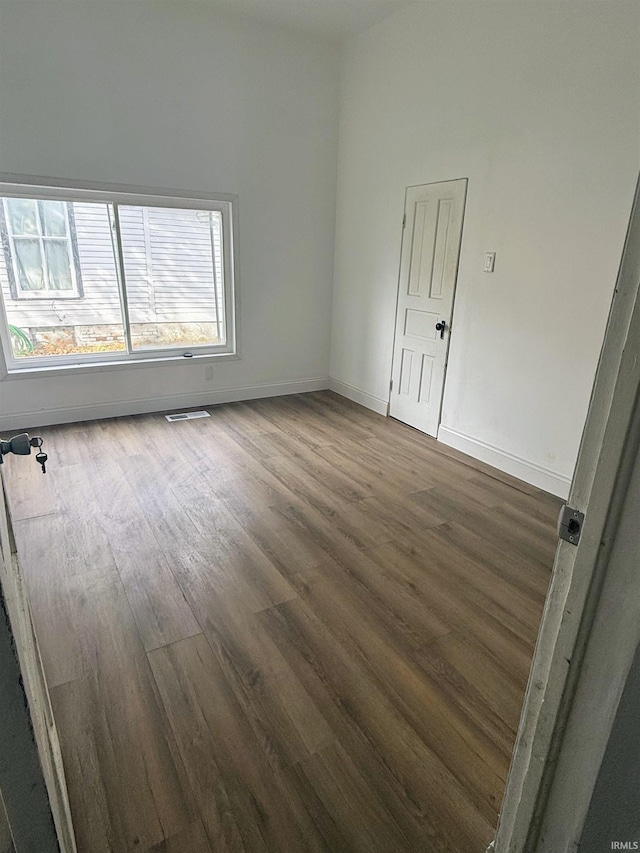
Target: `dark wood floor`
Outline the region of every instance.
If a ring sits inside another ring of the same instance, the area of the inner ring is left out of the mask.
[[[463,456],[396,422],[382,418],[329,392],[212,407],[211,418],[169,424],[160,414],[42,429],[50,461],[45,478],[31,458],[5,465],[12,517],[59,728],[80,853],[229,853],[329,851],[333,853],[482,853],[495,828],[554,552],[557,499]]]

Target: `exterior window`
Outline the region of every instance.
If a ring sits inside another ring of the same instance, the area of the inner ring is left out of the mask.
[[[0,331],[7,369],[11,372],[65,366],[235,353],[235,322],[232,199],[195,198],[88,189],[32,190],[26,186],[0,184],[0,227],[4,251],[0,258],[0,290],[3,298]]]
[[[53,294],[59,297],[73,298],[81,295],[81,279],[79,267],[72,205],[61,201],[7,198],[3,200],[3,215],[0,220],[5,260],[13,298],[45,298]]]

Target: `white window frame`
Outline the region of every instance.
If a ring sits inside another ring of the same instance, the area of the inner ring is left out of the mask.
[[[63,237],[55,236],[48,236],[42,233],[42,224],[39,205],[37,209],[37,218],[39,233],[32,235],[15,235],[11,223],[11,216],[4,196],[2,200],[6,231],[10,249],[12,269],[17,299],[78,299],[82,295],[79,288],[73,246],[74,235],[72,234],[69,209],[65,204],[65,219],[66,233]],[[17,261],[16,239],[21,240],[38,240],[42,261],[43,277],[45,288],[38,290],[26,290],[21,287],[21,279]],[[71,290],[61,290],[50,287],[50,278],[45,245],[46,241],[54,241],[59,242],[65,240],[67,253],[71,275],[72,285]],[[33,199],[37,202],[46,199]]]
[[[70,371],[77,372],[158,364],[162,362],[191,363],[196,359],[215,360],[238,359],[238,314],[237,310],[238,288],[237,261],[234,238],[237,231],[238,204],[237,195],[210,193],[80,182],[69,183],[40,178],[0,174],[0,197],[9,197],[112,204],[117,217],[118,205],[126,206],[161,207],[218,211],[222,214],[223,258],[225,343],[216,345],[198,345],[184,349],[175,347],[140,350],[132,350],[124,282],[124,267],[121,246],[116,261],[127,351],[122,351],[59,356],[14,356],[11,344],[6,308],[4,298],[0,299],[0,340],[4,363],[3,376],[8,378],[39,374],[64,374]]]

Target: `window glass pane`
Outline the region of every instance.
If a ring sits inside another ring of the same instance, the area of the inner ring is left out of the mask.
[[[44,244],[47,266],[49,290],[73,290],[73,283],[69,255],[68,240],[47,240]]]
[[[187,349],[226,343],[222,251],[222,215],[218,211],[136,206],[118,206],[133,350],[173,347]]]
[[[6,204],[8,212],[11,231],[13,235],[23,235],[38,234],[37,214],[36,201],[28,199],[12,199],[6,199]]]
[[[66,237],[67,233],[67,215],[66,206],[63,202],[57,201],[39,201],[42,225],[42,232],[45,236],[62,237]]]
[[[12,268],[20,268],[18,287],[14,294],[10,285],[11,270],[7,266],[4,253],[0,252],[0,284],[8,321],[12,353],[18,359],[61,357],[73,363],[79,357],[89,357],[93,353],[113,353],[116,358],[126,351],[112,224],[113,214],[111,205],[100,203],[73,202],[76,237],[72,240],[70,235],[63,239],[45,236],[41,241],[20,237],[13,239],[16,257],[11,259]],[[39,247],[42,243],[45,247],[49,288],[44,290],[43,265]],[[48,228],[55,228],[55,220],[47,215]],[[79,259],[77,267],[73,259],[73,250]],[[53,201],[54,218],[58,202]]]
[[[83,201],[87,196],[79,192],[76,201],[60,201],[52,188],[52,198],[28,199],[0,198],[0,293],[8,323],[0,322],[0,342],[11,365],[21,359],[23,368],[41,360],[47,364],[114,361],[122,358],[177,355],[212,347],[226,353],[232,351],[233,329],[227,329],[226,306],[232,306],[232,280],[225,281],[225,272],[233,267],[224,241],[231,204],[220,200],[218,212],[206,209],[209,201],[196,202],[196,209],[171,207],[171,198],[139,197],[150,204],[114,206],[111,202]]]
[[[21,238],[15,240],[16,264],[20,289],[24,291],[35,291],[44,290],[45,286],[43,264],[39,240]]]

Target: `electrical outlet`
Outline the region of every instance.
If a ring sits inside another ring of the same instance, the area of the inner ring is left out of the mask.
[[[204,375],[205,381],[209,381],[213,379],[213,365],[210,364],[205,366],[205,373]]]

